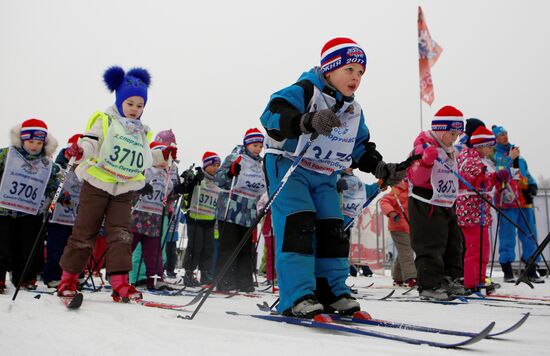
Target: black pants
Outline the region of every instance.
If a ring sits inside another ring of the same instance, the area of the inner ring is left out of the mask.
[[[175,270],[177,257],[177,241],[173,241],[169,242],[166,242],[165,251],[166,249],[166,264],[165,269],[168,275],[173,275],[175,274]]]
[[[53,223],[49,223],[47,229],[46,260],[44,267],[43,278],[44,283],[46,284],[52,281],[59,281],[61,278],[62,270],[59,264],[63,252],[72,231],[72,226]]]
[[[0,217],[0,280],[5,280],[6,272],[12,270],[12,284],[17,285],[22,274],[26,263],[41,227],[42,223],[43,215],[26,215],[16,218],[8,217],[4,216]],[[23,279],[23,282],[29,282],[36,279],[37,274],[42,270],[44,262],[44,239],[42,237],[38,244],[36,252],[27,272]]]
[[[188,242],[184,259],[184,269],[187,271],[193,271],[198,267],[203,272],[207,272],[211,269],[214,251],[214,224],[209,224],[198,222],[194,222],[189,219],[187,221],[187,228]]]
[[[249,237],[234,261],[220,282],[220,288],[225,289],[233,288],[240,289],[247,288],[253,286],[252,245],[252,241]],[[248,228],[244,226],[232,223],[218,221],[218,228],[220,232],[218,256],[216,267],[216,272],[219,273],[241,240],[247,232]]]
[[[463,276],[463,239],[457,223],[457,217],[453,208],[445,208],[422,202],[409,196],[409,203],[408,207],[410,219],[410,227],[411,245],[416,255],[415,263],[417,271],[419,285],[421,289],[427,289],[439,287],[444,276],[449,276],[454,279]]]

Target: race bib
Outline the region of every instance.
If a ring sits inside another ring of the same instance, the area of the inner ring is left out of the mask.
[[[0,186],[0,207],[25,213],[35,215],[39,212],[44,200],[44,193],[49,180],[53,164],[50,159],[45,158],[28,161],[14,148],[10,147],[8,154],[2,179]]]
[[[341,127],[334,128],[329,136],[320,135],[314,140],[312,145],[305,154],[300,164],[303,167],[316,172],[329,175],[336,171],[343,170],[349,167],[352,161],[352,152],[355,145],[357,134],[361,116],[361,109],[359,104],[346,102],[336,113],[342,124]],[[318,111],[332,107],[336,103],[335,99],[320,92],[315,88],[315,92],[313,98],[314,102],[310,107],[310,112]],[[296,157],[306,144],[312,134],[300,135],[295,152],[288,158]]]
[[[171,180],[166,178],[170,177],[168,172],[164,169],[153,167],[146,170],[146,181],[153,186],[153,192],[149,194],[141,196],[141,198],[135,207],[135,210],[154,214],[161,215],[163,210],[164,197],[172,188],[172,184]]]
[[[454,158],[449,158],[444,149],[440,147],[438,147],[439,158],[449,166],[452,170],[452,171],[446,167],[436,159],[432,168],[431,177],[431,183],[433,191],[433,195],[431,199],[428,200],[417,195],[412,192],[412,183],[410,186],[410,195],[415,197],[416,199],[435,205],[445,207],[452,207],[454,204],[458,195],[458,178],[454,175],[453,171],[456,171],[457,163]]]
[[[260,162],[253,159],[244,153],[240,162],[241,170],[239,174],[236,178],[236,182],[233,189],[233,193],[248,199],[255,199],[266,191],[266,183],[264,173]]]
[[[152,158],[150,154],[147,137],[143,127],[139,120],[119,119],[113,119],[105,137],[100,151],[100,155],[97,167],[103,170],[116,178],[119,182],[125,182],[135,177],[152,166]]]
[[[353,219],[362,212],[363,207],[367,200],[366,190],[364,186],[359,177],[351,175],[352,176],[344,176],[345,181],[346,180],[348,187],[343,193],[343,213],[344,215]]]
[[[64,206],[59,203],[56,204],[50,222],[65,225],[73,226],[76,220],[76,217],[79,204],[79,200],[80,192],[82,187],[82,183],[78,179],[74,171],[69,171],[67,175],[62,192],[62,196],[66,191],[70,196],[71,201],[69,206]]]
[[[198,216],[205,216],[214,217],[216,211],[218,195],[219,195],[220,189],[213,180],[204,178],[201,183],[202,184],[196,186],[194,190],[190,210],[193,215]]]

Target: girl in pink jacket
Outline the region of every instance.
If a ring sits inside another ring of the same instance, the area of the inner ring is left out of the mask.
[[[458,224],[462,230],[465,241],[464,272],[464,287],[472,291],[476,291],[485,284],[485,273],[490,251],[488,230],[492,220],[489,204],[485,202],[473,191],[461,183],[459,187],[459,194],[456,205],[456,211],[458,218]],[[508,170],[501,170],[497,172],[488,163],[485,158],[491,155],[495,144],[495,135],[484,126],[480,126],[472,133],[468,146],[462,150],[458,157],[459,174],[469,183],[489,199],[491,199],[493,188],[497,183],[507,182],[510,176]]]
[[[411,245],[416,254],[415,262],[420,295],[423,299],[445,300],[455,295],[464,294],[464,287],[455,281],[463,275],[462,238],[457,222],[454,206],[458,192],[458,179],[453,173],[457,169],[456,152],[453,144],[463,130],[463,113],[451,106],[445,106],[436,113],[429,131],[421,132],[414,142],[413,155],[421,154],[422,158],[414,162],[408,169],[407,173],[410,185],[409,210]]]

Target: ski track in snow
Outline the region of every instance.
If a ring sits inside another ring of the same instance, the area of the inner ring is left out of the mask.
[[[464,331],[479,332],[491,321],[497,322],[494,331],[503,330],[515,322],[526,312],[533,314],[521,328],[496,340],[487,339],[463,349],[445,350],[427,346],[418,346],[362,336],[341,334],[240,316],[226,315],[226,311],[257,314],[261,313],[255,305],[265,300],[271,304],[277,297],[266,295],[263,299],[238,296],[230,298],[210,298],[192,321],[176,318],[189,313],[134,305],[113,303],[108,292],[84,293],[84,301],[80,310],[70,311],[54,296],[42,293],[38,300],[35,293],[22,291],[15,302],[11,301],[14,289],[11,285],[7,294],[0,296],[0,346],[2,355],[145,355],[175,353],[190,355],[316,355],[357,354],[382,355],[443,355],[474,354],[493,355],[547,354],[550,347],[548,332],[550,325],[550,306],[520,306],[526,309],[487,306],[475,301],[465,305],[441,305],[430,303],[409,303],[382,301],[359,300],[363,310],[367,311],[375,318]],[[532,289],[525,285],[504,284],[498,293],[545,297],[550,296],[550,278],[545,283]],[[384,332],[438,341],[453,341],[464,339],[459,337],[378,327],[368,327]],[[350,277],[348,284],[365,292],[362,287],[374,282],[376,287],[391,286],[391,277],[376,276],[371,278]],[[144,299],[176,304],[186,304],[192,297],[173,297],[145,294]],[[367,291],[374,296],[383,296],[390,290],[372,287]],[[398,289],[395,295],[399,295],[406,289]],[[196,305],[185,308],[193,311]],[[502,282],[497,276],[496,282]]]

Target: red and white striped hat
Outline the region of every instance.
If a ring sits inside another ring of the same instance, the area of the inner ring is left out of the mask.
[[[206,151],[202,156],[203,168],[205,168],[209,166],[217,163],[221,163],[221,160],[219,156],[215,153],[210,151]]]
[[[246,146],[253,143],[262,143],[263,145],[264,140],[264,136],[262,132],[256,128],[252,128],[248,130],[247,130],[243,139],[243,144]]]
[[[160,150],[164,149],[168,147],[166,144],[156,141],[152,141],[150,144],[150,149],[153,150]]]
[[[473,132],[470,138],[470,145],[475,148],[482,147],[491,147],[496,144],[496,140],[495,136],[492,131],[484,126],[480,126]]]
[[[365,69],[367,61],[366,55],[362,48],[354,41],[348,38],[338,37],[327,42],[323,47],[321,53],[321,72],[325,74],[345,65],[356,63],[362,65],[364,70]]]
[[[20,137],[22,141],[31,140],[36,140],[40,141],[45,142],[48,132],[48,128],[45,122],[38,119],[32,118],[23,122],[21,126],[20,133]]]
[[[432,121],[431,126],[432,131],[441,131],[462,132],[464,129],[464,122],[463,113],[455,107],[451,106],[444,106],[436,113]]]

